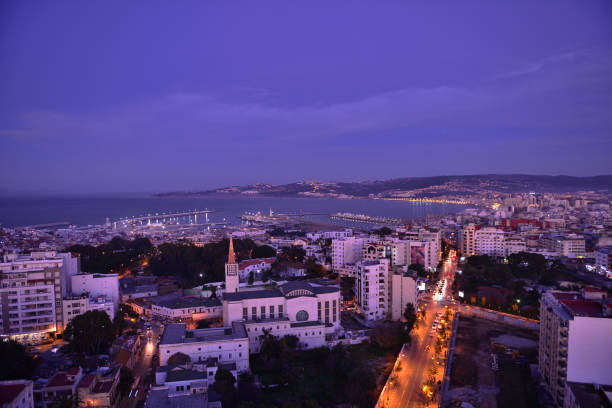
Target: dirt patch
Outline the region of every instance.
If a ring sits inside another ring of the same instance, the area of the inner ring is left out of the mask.
[[[537,332],[485,320],[469,317],[460,317],[455,345],[455,353],[452,360],[450,386],[447,396],[450,406],[459,406],[461,402],[467,402],[478,408],[497,408],[500,392],[503,397],[502,402],[507,400],[509,388],[516,389],[515,381],[510,381],[514,376],[501,376],[509,365],[502,364],[500,360],[509,359],[520,364],[535,355]],[[498,371],[493,368],[493,353],[496,357]]]

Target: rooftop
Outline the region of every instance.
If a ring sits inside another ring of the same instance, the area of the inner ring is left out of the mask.
[[[7,382],[0,382],[0,406],[4,406],[4,404],[8,404],[12,402],[26,387],[25,382],[18,383],[13,381]]]
[[[231,328],[226,327],[201,329],[186,331],[186,325],[182,323],[170,324],[166,325],[160,344],[161,345],[213,341],[224,340],[243,339],[247,338],[244,322],[233,322]]]

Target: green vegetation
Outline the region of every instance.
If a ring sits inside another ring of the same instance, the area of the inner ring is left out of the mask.
[[[403,313],[403,316],[406,321],[405,324],[406,331],[409,335],[411,333],[416,323],[417,319],[417,317],[415,309],[412,303],[407,303],[405,309]]]
[[[227,260],[229,245],[229,240],[225,239],[219,242],[208,243],[202,247],[186,244],[178,244],[168,243],[160,245],[156,255],[149,261],[149,269],[155,276],[175,276],[179,278],[183,286],[190,287],[209,282],[216,282],[224,280],[224,266]],[[269,249],[257,246],[251,239],[235,239],[233,243],[238,260],[251,259],[254,253],[258,255],[262,253],[270,254]]]
[[[265,332],[262,338],[262,352],[251,357],[251,367],[253,372],[260,380],[264,387],[260,392],[247,392],[253,387],[247,378],[241,380],[238,387],[239,407],[333,407],[344,403],[362,407],[370,407],[374,405],[375,398],[376,378],[372,370],[366,366],[361,354],[363,348],[373,346],[352,346],[347,348],[339,344],[331,350],[325,347],[316,349],[296,351],[299,341],[294,335],[278,339]]]
[[[77,253],[81,255],[82,270],[92,273],[122,273],[127,269],[131,268],[137,265],[140,259],[152,252],[153,246],[148,238],[136,238],[130,241],[119,237],[116,237],[107,243],[96,247],[89,245],[74,245],[66,249],[69,252]]]
[[[3,361],[0,365],[0,381],[32,378],[36,364],[34,360],[26,351],[25,347],[18,343],[12,340],[0,341],[0,361]]]
[[[340,282],[340,286],[342,298],[345,301],[349,301],[354,299],[355,297],[354,287],[355,283],[355,277],[347,277],[343,276]]]
[[[376,324],[371,330],[370,334],[372,343],[375,344],[382,349],[395,349],[399,350],[403,343],[404,343],[410,340],[409,334],[402,323],[398,321],[384,321]]]
[[[252,258],[263,258],[276,257],[277,253],[275,249],[267,245],[263,245],[261,246],[257,246],[253,249],[252,254]]]
[[[222,407],[230,407],[235,405],[236,399],[236,391],[234,385],[236,381],[232,373],[225,369],[219,368],[215,375],[214,389],[221,397]]]
[[[373,228],[372,233],[378,235],[382,237],[389,235],[391,235],[393,232],[390,228],[385,226],[378,229],[374,229]]]
[[[278,258],[279,262],[303,262],[306,255],[306,253],[304,249],[298,246],[291,246],[282,249],[281,253],[278,254]]]
[[[67,327],[64,333],[64,338],[70,342],[70,346],[72,350],[80,354],[94,355],[106,352],[115,338],[115,328],[107,314],[103,311],[93,310],[74,317]]]
[[[323,266],[317,263],[314,257],[309,257],[306,261],[305,263],[306,271],[307,276],[312,278],[321,277],[326,273],[326,271]]]
[[[555,261],[549,264],[542,255],[522,252],[508,256],[508,263],[496,263],[487,255],[469,257],[462,267],[462,275],[457,275],[452,289],[465,291],[466,301],[510,313],[523,315],[527,317],[538,318],[538,292],[525,290],[525,281],[552,286],[561,278],[565,277],[564,265],[559,261]],[[489,296],[477,296],[478,287],[488,287]]]
[[[418,277],[424,277],[424,278],[428,276],[428,274],[425,270],[424,267],[420,264],[419,264],[414,263],[409,265],[409,270],[412,270],[416,272]]]

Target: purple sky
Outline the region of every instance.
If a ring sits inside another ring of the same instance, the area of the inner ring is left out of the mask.
[[[591,175],[612,173],[612,3],[608,1],[460,1],[436,2],[388,1],[247,1],[5,1],[0,2],[0,191],[159,191],[193,189],[259,182],[282,183],[303,179],[356,180],[449,174],[516,173]]]

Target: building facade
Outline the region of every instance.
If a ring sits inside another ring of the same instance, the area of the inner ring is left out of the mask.
[[[355,285],[356,299],[356,305],[360,314],[367,320],[378,320],[383,318],[387,315],[389,299],[389,263],[388,259],[379,259],[375,261],[366,261],[357,264],[357,268]]]
[[[541,376],[551,394],[559,406],[563,406],[566,390],[566,382],[608,384],[612,376],[612,354],[610,344],[612,336],[612,304],[607,298],[607,292],[593,288],[586,288],[579,292],[548,291],[542,295],[540,303],[540,329],[538,363]]]

